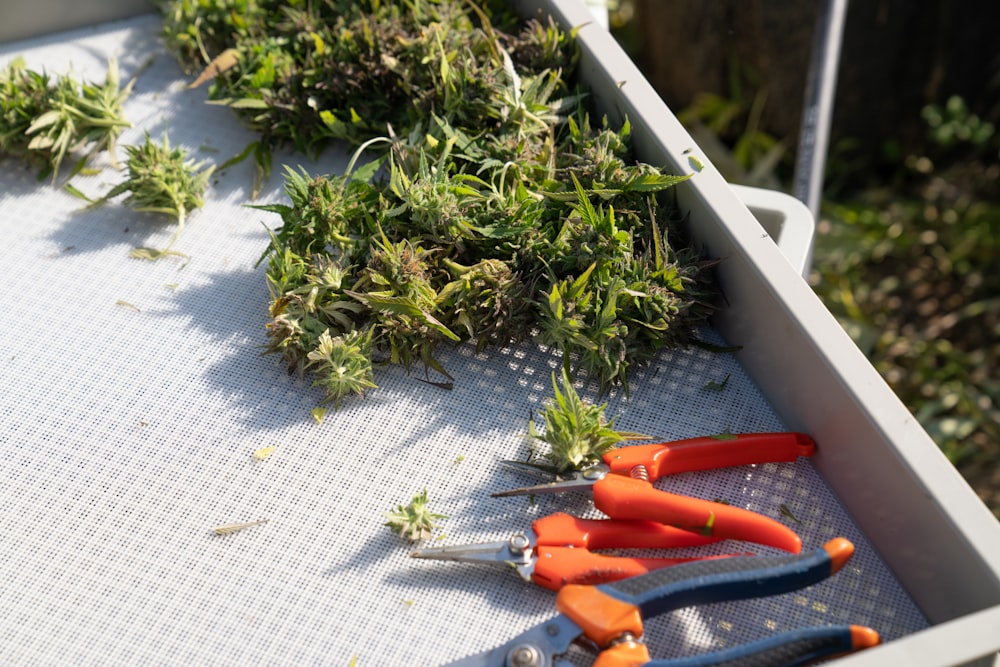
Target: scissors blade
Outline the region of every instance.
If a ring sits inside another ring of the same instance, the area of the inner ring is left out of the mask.
[[[531,562],[533,540],[523,533],[518,533],[509,540],[494,542],[428,548],[411,551],[410,556],[414,558],[462,562],[522,565]]]
[[[523,461],[507,460],[502,460],[498,463],[503,467],[514,472],[518,472],[538,479],[553,480],[558,480],[560,475],[556,467],[551,465]]]
[[[596,482],[608,475],[609,467],[601,462],[583,470],[573,472],[562,478],[555,481],[539,485],[498,492],[491,494],[492,497],[504,497],[520,495],[535,495],[561,493],[577,491],[589,491]]]
[[[540,667],[557,667],[568,664],[558,657],[567,652],[574,641],[583,635],[583,630],[566,616],[560,615],[532,628],[504,644],[493,649],[449,663],[442,667],[505,667],[509,664],[531,664]],[[523,656],[520,663],[514,660],[508,661],[508,656]],[[537,662],[531,662],[528,658],[537,655]]]
[[[529,534],[517,533],[506,541],[438,547],[414,550],[410,553],[411,557],[421,559],[440,560],[501,566],[513,566],[524,580],[531,581],[534,570],[535,559],[534,549],[536,538],[533,532]]]

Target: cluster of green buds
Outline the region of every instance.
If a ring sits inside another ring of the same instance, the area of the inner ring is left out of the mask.
[[[123,129],[131,126],[123,115],[123,103],[132,90],[132,82],[121,88],[116,60],[110,60],[104,84],[80,81],[71,75],[53,76],[28,69],[23,59],[15,58],[0,73],[0,155],[11,155],[40,166],[42,177],[50,175],[54,184],[57,180],[63,161],[70,155],[80,155],[70,174],[78,173],[93,154],[108,150],[113,163],[116,141]]]
[[[391,127],[408,130],[434,115],[451,118],[461,126],[474,127],[485,121],[547,132],[554,111],[545,99],[564,83],[558,73],[568,74],[576,58],[569,36],[550,23],[519,23],[505,2],[489,0],[481,6],[459,0],[414,3],[397,0],[333,0],[317,3],[270,0],[169,0],[159,4],[164,18],[164,40],[188,72],[202,72],[198,81],[215,78],[208,92],[213,102],[231,107],[261,138],[252,153],[266,176],[272,149],[289,143],[302,152],[313,153],[337,138],[357,145]],[[514,70],[519,65],[546,75],[521,79]]]
[[[532,339],[561,351],[567,372],[583,371],[605,390],[626,384],[631,368],[650,361],[661,347],[687,343],[710,313],[713,290],[708,265],[684,247],[665,191],[686,179],[634,161],[630,152],[630,127],[591,122],[586,95],[571,79],[578,55],[573,34],[537,20],[519,21],[500,0],[482,4],[452,0],[423,3],[382,0],[296,4],[256,1],[246,23],[232,22],[227,3],[174,1],[166,11],[167,41],[195,72],[209,62],[210,96],[232,108],[262,134],[256,149],[288,142],[307,152],[336,137],[359,147],[345,175],[310,176],[303,171],[286,171],[287,202],[256,207],[282,217],[265,254],[271,300],[268,349],[283,356],[291,369],[312,373],[331,403],[372,387],[371,360],[384,359],[410,367],[415,362],[452,379],[434,354],[439,344],[473,340],[479,350]],[[352,168],[367,151],[375,157],[358,169]]]

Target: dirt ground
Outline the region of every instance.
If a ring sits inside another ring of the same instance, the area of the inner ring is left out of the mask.
[[[1000,466],[995,462],[980,461],[960,468],[960,472],[977,494],[993,512],[996,517],[1000,520]]]

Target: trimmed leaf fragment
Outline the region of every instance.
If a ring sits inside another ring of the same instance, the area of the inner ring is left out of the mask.
[[[228,524],[212,528],[212,532],[217,535],[228,535],[236,533],[251,527],[263,524],[268,522],[268,519],[263,519],[251,522]]]
[[[278,448],[275,446],[267,446],[258,449],[254,451],[252,455],[255,460],[263,461],[267,459]]]
[[[782,515],[788,518],[798,524],[802,523],[791,511],[786,504],[779,504],[779,510]]]
[[[239,61],[239,51],[234,48],[228,48],[213,59],[193,82],[188,85],[189,89],[197,88],[206,82],[213,79],[219,75],[235,66]]]
[[[730,374],[727,374],[724,379],[720,382],[712,381],[707,382],[704,388],[710,391],[721,391],[725,388],[728,383],[730,379]]]

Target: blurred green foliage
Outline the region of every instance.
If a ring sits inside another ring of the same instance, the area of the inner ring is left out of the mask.
[[[1000,322],[1000,150],[1000,137],[993,123],[972,112],[966,99],[954,97],[916,111],[926,124],[926,137],[920,149],[904,151],[900,137],[885,137],[878,165],[865,158],[858,141],[844,136],[831,145],[826,171],[824,203],[809,282],[908,408],[999,518],[1000,512]],[[754,72],[731,62],[728,91],[723,95],[706,94],[678,114],[703,150],[729,181],[787,190],[791,171],[791,138],[771,137],[755,124],[764,103]],[[641,46],[635,39],[634,0],[618,0],[612,4],[611,25],[614,36],[638,62]]]
[[[902,158],[890,187],[870,187],[827,203],[820,223],[811,282],[817,292],[951,461],[962,470],[999,516],[1000,507],[993,471],[1000,451],[1000,379],[996,372],[1000,358],[1000,273],[995,269],[1000,252],[1000,142],[992,124],[972,113],[962,99],[953,97],[941,105],[928,106],[921,111],[928,128],[923,148]]]
[[[793,156],[786,140],[781,140],[762,129],[761,119],[767,100],[758,74],[734,59],[728,65],[728,90],[726,94],[705,92],[697,95],[689,107],[678,112],[678,118],[687,128],[700,147],[729,182],[780,190],[782,181],[791,176]]]
[[[964,100],[954,96],[940,105],[929,105],[919,112],[926,124],[926,137],[920,149],[902,156],[898,142],[888,137],[882,152],[898,166],[888,174],[858,160],[855,142],[842,139],[831,151],[827,171],[826,200],[820,222],[810,282],[817,293],[934,440],[999,517],[1000,506],[1000,375],[1000,273],[994,267],[1000,255],[1000,138],[993,124],[972,113]],[[763,132],[755,122],[764,101],[755,92],[753,75],[732,65],[729,95],[705,94],[677,115],[729,181],[780,189],[788,180],[786,143]]]

